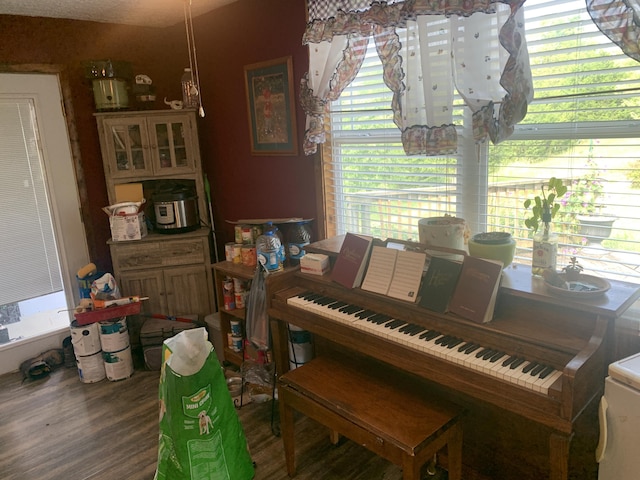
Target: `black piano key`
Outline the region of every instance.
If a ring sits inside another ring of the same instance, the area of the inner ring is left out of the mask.
[[[477,353],[476,354],[476,358],[480,358],[484,356],[490,349],[488,348],[484,348]]]
[[[510,368],[511,369],[515,369],[523,363],[525,362],[525,359],[520,357],[518,357],[511,363]]]
[[[472,353],[479,348],[481,348],[481,346],[479,344],[475,343],[476,344],[472,344],[465,350],[465,354],[470,354]]]
[[[441,332],[434,330],[428,330],[419,336],[421,337],[419,338],[426,340],[426,341],[430,341],[442,335]]]
[[[356,314],[356,317],[363,319],[369,318],[370,317],[376,314],[376,312],[366,309],[368,310],[363,310],[363,311]]]
[[[347,304],[343,301],[337,301],[333,303],[327,305],[328,308],[333,309],[337,309]]]
[[[523,373],[529,373],[534,367],[538,365],[537,362],[531,362],[523,368]]]
[[[493,349],[489,349],[482,357],[483,360],[489,360],[496,352],[497,351]]]
[[[462,343],[463,340],[459,338],[453,337],[451,341],[449,342],[448,343],[447,348],[451,349]]]
[[[407,323],[402,320],[396,319],[394,319],[385,324],[385,328],[388,328],[393,330]]]
[[[538,364],[535,368],[532,369],[530,374],[533,376],[538,376],[542,370],[546,368],[546,366],[542,364]]]
[[[414,336],[420,333],[421,333],[426,330],[426,327],[421,327],[419,326],[408,334],[410,334],[410,336]]]
[[[508,366],[514,362],[517,358],[514,354],[513,356],[508,357],[503,363],[502,365],[505,367]]]
[[[462,352],[472,345],[472,342],[466,342],[457,349],[459,350],[457,351]]]
[[[539,376],[539,378],[543,379],[545,378],[555,370],[552,366],[548,366],[544,369],[543,369]]]
[[[505,356],[505,353],[501,351],[497,351],[490,359],[490,363],[494,363],[496,362],[500,359]]]
[[[443,335],[442,337],[436,339],[434,343],[437,345],[443,344],[445,342],[451,337],[447,335]]]

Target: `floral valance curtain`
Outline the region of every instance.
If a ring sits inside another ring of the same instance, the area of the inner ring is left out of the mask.
[[[625,54],[634,59],[640,62],[640,2],[637,0],[586,0],[587,9],[594,22],[602,32],[621,48]]]
[[[308,0],[309,20],[303,41],[309,45],[310,67],[301,85],[301,102],[307,115],[304,148],[306,154],[315,153],[318,144],[325,141],[323,119],[328,103],[336,99],[357,74],[365,55],[369,39],[373,39],[384,69],[384,81],[393,93],[392,107],[395,123],[401,131],[406,154],[439,155],[456,152],[457,136],[453,120],[453,100],[456,90],[473,113],[474,138],[478,143],[489,137],[495,144],[511,135],[514,125],[523,119],[533,95],[533,91],[524,31],[522,5],[525,0],[391,0],[387,2],[364,0]]]

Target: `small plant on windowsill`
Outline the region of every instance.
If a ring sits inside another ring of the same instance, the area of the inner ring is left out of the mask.
[[[577,262],[577,258],[573,255],[570,259],[570,263],[562,269],[565,273],[565,279],[568,281],[573,281],[578,280],[582,271],[583,271],[583,267]]]
[[[525,219],[525,226],[533,231],[532,270],[533,275],[542,275],[545,270],[549,268],[556,270],[558,239],[557,235],[551,233],[551,222],[562,205],[556,201],[560,199],[567,193],[567,188],[559,178],[551,177],[548,183],[541,186],[541,195],[528,199],[524,203],[524,208],[529,209],[532,215]],[[542,232],[538,232],[541,222],[542,224]]]

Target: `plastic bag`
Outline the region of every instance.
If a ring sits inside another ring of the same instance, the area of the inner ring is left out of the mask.
[[[260,263],[256,269],[247,300],[246,327],[247,339],[253,343],[256,348],[266,351],[269,347],[269,321],[267,311],[267,304],[265,282],[265,275],[267,275]]]
[[[206,340],[207,334],[205,327],[183,331],[163,342],[163,362],[161,370],[159,390],[160,410],[160,430],[157,467],[154,480],[251,480],[254,475],[254,467],[248,450],[245,436],[226,384],[224,373],[210,342]]]

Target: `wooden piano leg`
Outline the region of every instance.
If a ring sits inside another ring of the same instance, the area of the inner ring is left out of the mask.
[[[447,444],[448,464],[448,480],[462,480],[462,457],[463,437],[462,426],[459,422],[451,428],[451,435]]]
[[[571,442],[573,437],[573,433],[568,435],[556,433],[551,433],[549,440],[550,456],[550,480],[567,480],[568,476],[569,451]]]

